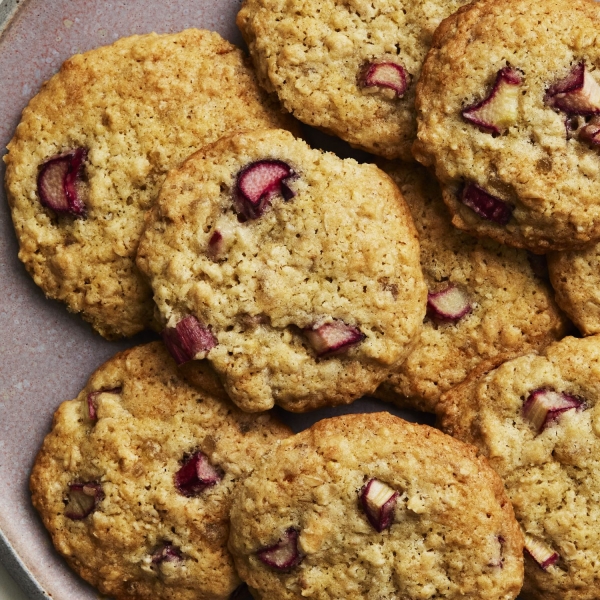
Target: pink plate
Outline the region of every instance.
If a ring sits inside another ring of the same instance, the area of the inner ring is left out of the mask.
[[[75,575],[53,549],[49,538],[31,505],[28,490],[28,474],[37,451],[51,424],[52,414],[61,401],[75,397],[95,368],[118,351],[146,340],[148,335],[117,343],[104,341],[79,318],[69,314],[61,304],[46,299],[17,259],[17,246],[4,193],[0,191],[0,280],[2,284],[0,374],[0,559],[31,598],[42,599],[51,596],[57,600],[80,600],[97,598],[98,594]],[[110,43],[119,37],[146,32],[174,32],[191,26],[215,30],[234,43],[241,44],[241,37],[235,26],[235,15],[240,5],[239,0],[172,0],[165,2],[150,0],[21,0],[0,0],[0,128],[0,146],[2,154],[19,120],[20,112],[46,79],[56,72],[64,60],[73,54]],[[280,414],[297,431],[326,416],[348,412],[383,410],[391,407],[365,398],[352,406],[301,415]],[[344,155],[357,155],[342,144],[307,129],[308,140]],[[0,177],[4,178],[4,166],[1,162]]]

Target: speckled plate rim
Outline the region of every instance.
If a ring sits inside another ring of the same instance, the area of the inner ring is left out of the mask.
[[[32,574],[19,557],[1,530],[0,531],[0,561],[9,573],[21,588],[25,594],[33,600],[51,600],[50,598],[39,585]],[[0,38],[8,25],[11,19],[15,15],[21,3],[20,0],[0,0]]]
[[[1,530],[0,531],[0,561],[22,590],[27,596],[33,600],[52,600],[40,586],[32,574],[20,558]],[[25,3],[21,0],[0,0],[0,38],[12,18],[20,7]]]
[[[40,586],[31,573],[19,557],[0,529],[0,561],[22,590],[31,600],[53,600],[44,591]]]

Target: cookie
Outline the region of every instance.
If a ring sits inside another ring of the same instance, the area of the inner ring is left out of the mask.
[[[281,443],[236,490],[232,507],[229,546],[239,573],[258,599],[298,600],[303,599],[418,598],[515,599],[521,587],[523,574],[522,537],[499,477],[474,449],[427,426],[411,424],[387,413],[349,415],[325,420]]]
[[[149,277],[165,329],[163,334],[179,361],[208,358],[234,402],[246,411],[266,410],[276,403],[298,413],[321,406],[346,403],[374,390],[394,365],[405,358],[420,329],[425,309],[426,292],[419,263],[418,241],[409,211],[396,186],[378,167],[314,150],[284,130],[262,130],[229,136],[199,151],[167,176],[140,243],[137,266]]]
[[[421,252],[421,265],[429,292],[428,316],[425,320],[419,343],[409,356],[380,387],[375,395],[400,405],[431,412],[442,394],[465,379],[468,373],[480,363],[496,356],[509,354],[513,357],[541,349],[564,336],[568,323],[555,304],[552,291],[547,281],[539,276],[534,268],[542,257],[536,257],[534,264],[525,251],[504,246],[488,239],[478,239],[453,227],[439,188],[433,176],[420,166],[388,163],[381,165],[398,185],[410,208],[418,232]]]
[[[418,161],[434,167],[456,227],[538,253],[576,248],[600,238],[600,203],[596,192],[600,181],[600,156],[595,134],[600,118],[600,49],[595,41],[600,4],[586,0],[544,0],[533,3],[523,0],[481,1],[466,6],[444,21],[437,30],[417,87],[416,99],[418,138],[412,149]]]
[[[583,339],[567,338],[550,346],[540,355],[528,355],[507,362],[485,374],[478,374],[445,395],[438,405],[441,425],[445,431],[477,446],[503,479],[517,518],[525,535],[525,582],[521,598],[544,600],[591,600],[598,597],[600,578],[597,565],[600,560],[600,542],[596,532],[599,511],[600,483],[599,455],[600,451],[598,411],[600,394],[600,338],[594,336]]]
[[[600,333],[600,275],[600,244],[592,244],[578,250],[548,253],[548,266],[550,278],[556,294],[556,301],[583,334],[587,335]]]
[[[191,29],[177,34],[133,36],[70,58],[29,103],[4,158],[6,165],[6,190],[20,247],[19,258],[48,297],[63,301],[72,312],[80,313],[104,338],[131,336],[154,323],[150,288],[133,263],[146,210],[151,206],[167,172],[198,148],[239,127],[289,127],[290,120],[258,86],[250,66],[241,51],[215,33]]]
[[[255,65],[260,83],[269,91],[276,92],[284,106],[303,122],[340,137],[354,146],[389,159],[399,157],[412,161],[410,149],[417,133],[414,105],[415,85],[435,29],[443,19],[465,4],[465,0],[432,0],[427,2],[390,0],[353,0],[349,2],[330,0],[308,2],[297,0],[283,3],[276,0],[245,0],[236,21],[248,46]]]
[[[46,438],[36,460],[30,480],[33,501],[56,547],[73,569],[103,593],[118,600],[166,599],[191,600],[227,600],[240,583],[227,548],[228,516],[234,487],[252,470],[258,458],[292,432],[268,415],[245,415],[228,401],[218,400],[205,391],[190,387],[178,378],[175,364],[160,341],[122,351],[98,369],[76,399],[62,403],[56,412],[51,433]]]

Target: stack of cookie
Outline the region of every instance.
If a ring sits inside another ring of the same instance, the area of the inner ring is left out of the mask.
[[[371,598],[515,598],[523,586],[523,598],[596,599],[600,546],[591,533],[600,504],[595,455],[600,341],[564,338],[570,326],[553,297],[586,336],[600,331],[594,274],[600,240],[600,206],[593,189],[600,176],[600,85],[594,27],[600,7],[590,0],[489,0],[452,2],[245,0],[238,17],[257,75],[237,49],[210,32],[138,36],[71,58],[29,104],[8,151],[6,183],[22,259],[47,296],[63,300],[106,338],[125,337],[152,326],[164,340],[121,353],[98,370],[77,399],[61,405],[30,479],[33,497],[57,548],[83,577],[116,598],[290,599]],[[455,437],[384,414],[332,418],[294,436],[265,411],[276,405],[295,413],[352,402],[367,393],[404,407],[437,413],[441,429]],[[309,147],[279,103],[297,118],[376,156],[361,163]]]

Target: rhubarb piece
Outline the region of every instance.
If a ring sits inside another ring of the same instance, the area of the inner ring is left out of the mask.
[[[318,323],[310,327],[304,329],[304,333],[309,342],[316,352],[318,357],[325,356],[329,356],[344,352],[363,341],[367,337],[357,328],[349,325],[337,319],[323,324]]]
[[[362,488],[360,495],[360,500],[364,511],[369,521],[376,531],[381,532],[391,526],[393,519],[396,502],[399,495],[398,492],[377,479],[373,478]]]
[[[500,535],[496,536],[497,546],[498,550],[496,556],[490,559],[490,560],[486,565],[490,567],[503,569],[504,564],[503,551],[503,547],[505,542],[505,538]]]
[[[584,126],[580,129],[578,134],[578,138],[583,141],[593,145],[600,145],[600,116],[595,116]]]
[[[189,315],[177,323],[175,327],[166,327],[161,334],[165,345],[177,363],[182,364],[194,359],[201,359],[205,358],[209,351],[217,345],[217,340],[209,328],[200,323],[194,315]]]
[[[76,482],[69,485],[68,503],[65,509],[65,516],[73,520],[82,520],[94,511],[99,503],[104,497],[100,484],[93,482]]]
[[[276,194],[280,194],[286,201],[294,197],[295,193],[285,182],[296,174],[286,162],[266,159],[252,163],[240,171],[237,177],[235,200],[236,209],[240,215],[247,219],[255,219],[261,216],[270,204],[271,200]]]
[[[509,221],[512,215],[513,208],[507,203],[499,198],[490,194],[474,183],[470,183],[465,185],[460,196],[460,200],[482,218],[496,223],[502,225],[506,225]]]
[[[582,400],[568,394],[545,388],[541,388],[534,391],[530,394],[523,406],[523,416],[532,423],[536,430],[540,433],[552,422],[557,420],[562,413],[568,410],[581,408],[585,405]]]
[[[292,527],[287,529],[283,537],[279,539],[277,543],[271,546],[258,551],[257,556],[263,563],[277,570],[284,571],[292,568],[298,565],[302,559],[297,546],[299,534],[297,529]]]
[[[560,558],[559,554],[553,550],[546,544],[526,534],[524,535],[525,543],[524,548],[527,552],[543,570],[547,570],[551,566],[555,564]]]
[[[242,585],[238,586],[230,596],[228,600],[253,600],[253,596],[251,595],[249,590],[247,584],[243,583]]]
[[[119,394],[123,391],[121,387],[116,387],[118,388],[103,389],[89,393],[87,397],[87,415],[90,420],[95,422],[98,419],[97,414],[97,406],[96,402],[97,398],[100,394],[106,393],[113,394]]]
[[[83,188],[81,178],[84,162],[87,156],[87,151],[83,148],[78,148],[70,152],[51,158],[42,165],[37,178],[37,186],[41,204],[60,214],[69,214],[79,218],[85,216],[86,208],[83,199]]]
[[[506,67],[499,71],[492,89],[486,98],[477,103],[467,107],[461,113],[463,118],[490,133],[498,135],[503,133],[517,120],[518,112],[519,87],[522,82],[522,75],[517,69]]]
[[[192,456],[185,460],[182,466],[175,475],[175,486],[181,494],[187,497],[193,497],[198,495],[207,488],[213,486],[221,480],[221,476],[215,467],[210,464],[207,456],[200,451],[196,451]]]
[[[223,234],[219,231],[214,231],[210,238],[208,242],[208,248],[210,256],[217,257],[221,253],[223,245]]]
[[[165,542],[153,551],[151,558],[153,564],[159,564],[165,562],[177,562],[182,560],[181,552],[180,549],[169,542]]]
[[[456,322],[466,315],[472,310],[472,306],[466,293],[462,290],[454,285],[450,285],[446,288],[436,293],[428,293],[427,302],[427,309],[430,316],[436,319],[441,320]]]
[[[359,83],[365,87],[381,87],[391,89],[394,91],[397,97],[402,97],[406,91],[409,82],[409,78],[404,68],[400,65],[390,62],[380,62],[378,63],[368,63],[363,69],[359,78]]]
[[[544,100],[547,105],[571,115],[592,115],[600,113],[600,86],[585,67],[585,61],[580,61],[565,78],[552,85],[547,91]]]

